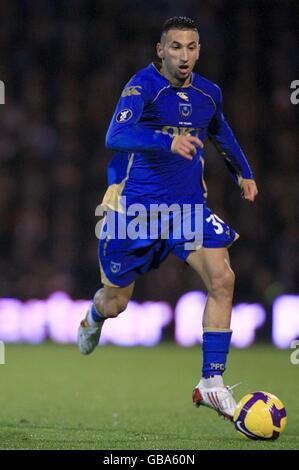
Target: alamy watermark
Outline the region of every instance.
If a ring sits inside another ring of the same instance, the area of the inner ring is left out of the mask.
[[[126,239],[135,240],[149,240],[161,239],[184,240],[184,249],[192,251],[201,247],[203,239],[203,204],[181,204],[174,203],[170,205],[164,204],[151,204],[147,207],[140,203],[136,203],[126,206],[126,196],[120,198],[119,210],[115,211],[104,206],[100,205],[96,208],[95,215],[103,218],[96,225],[95,232],[98,239],[115,239],[122,240]]]
[[[0,365],[6,364],[5,363],[5,343],[2,341],[0,341]]]
[[[290,347],[295,350],[291,353],[290,358],[290,362],[294,365],[298,365],[299,363],[299,340],[295,340],[291,343]]]
[[[293,80],[290,85],[291,90],[295,90],[291,93],[290,97],[290,100],[293,105],[295,105],[299,104],[299,80]]]
[[[0,81],[0,104],[5,104],[5,86],[3,81],[1,79]]]

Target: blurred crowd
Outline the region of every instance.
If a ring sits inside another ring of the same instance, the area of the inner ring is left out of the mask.
[[[290,83],[299,77],[299,5],[297,1],[253,0],[186,0],[182,1],[100,0],[0,0],[0,80],[5,82],[6,104],[0,106],[0,297],[44,298],[54,291],[63,290],[75,298],[90,298],[100,285],[95,227],[97,221],[94,212],[106,189],[106,169],[112,154],[104,145],[105,134],[121,90],[131,76],[155,58],[155,44],[158,40],[161,26],[168,17],[181,14],[193,17],[199,24],[203,50],[196,70],[222,87],[224,98],[224,112],[253,168],[259,190],[257,202],[252,205],[241,199],[239,189],[232,181],[221,158],[211,144],[206,144],[206,179],[209,191],[208,202],[210,208],[236,229],[241,238],[230,250],[232,266],[237,276],[235,301],[256,301],[268,304],[280,293],[299,293],[299,228],[298,139],[299,107],[290,102]],[[145,275],[136,284],[135,298],[139,300],[164,300],[174,303],[185,291],[203,289],[200,279],[187,267],[171,255],[159,270]]]

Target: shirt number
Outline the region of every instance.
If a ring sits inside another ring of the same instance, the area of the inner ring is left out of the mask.
[[[224,231],[223,227],[221,223],[223,223],[223,221],[216,215],[212,214],[205,220],[208,222],[212,222],[213,227],[216,234],[222,234]]]

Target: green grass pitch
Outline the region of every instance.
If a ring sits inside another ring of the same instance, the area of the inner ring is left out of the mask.
[[[263,390],[276,394],[286,406],[288,421],[286,430],[277,441],[249,441],[238,435],[232,424],[217,416],[215,412],[201,407],[197,409],[192,405],[191,398],[193,387],[199,379],[201,366],[201,347],[182,348],[168,342],[155,348],[121,348],[113,346],[101,346],[90,356],[81,356],[76,347],[48,343],[41,345],[6,345],[6,364],[0,366],[0,449],[146,449],[150,450],[175,449],[299,449],[299,367],[290,363],[290,350],[278,350],[270,346],[258,346],[242,350],[232,349],[228,359],[228,369],[225,375],[226,383],[231,384],[242,381],[242,385],[234,390],[237,400],[250,391]]]

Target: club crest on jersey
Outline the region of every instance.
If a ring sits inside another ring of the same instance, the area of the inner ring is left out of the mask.
[[[188,102],[189,100],[188,95],[184,92],[177,92],[177,94],[181,99],[186,101]]]
[[[184,118],[185,118],[189,117],[192,113],[192,105],[189,103],[179,103],[179,109],[180,115]]]
[[[121,263],[119,263],[111,261],[110,264],[110,268],[111,272],[115,274],[115,273],[119,272],[121,267]]]
[[[125,122],[129,120],[132,117],[133,113],[131,109],[124,109],[118,113],[116,117],[116,121],[119,123]]]

